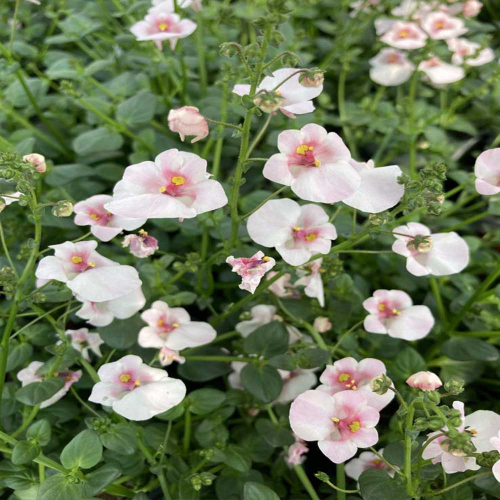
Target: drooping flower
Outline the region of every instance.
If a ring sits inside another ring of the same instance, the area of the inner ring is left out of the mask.
[[[291,277],[290,273],[285,273],[270,286],[269,286],[268,290],[278,297],[283,298],[300,298],[300,293],[291,282]],[[267,275],[267,280],[271,279],[278,273],[273,271]]]
[[[432,372],[426,371],[420,371],[410,376],[406,381],[406,382],[410,387],[417,388],[423,391],[431,391],[437,389],[443,385],[440,379],[437,375]]]
[[[476,177],[475,186],[478,193],[487,196],[500,193],[500,147],[482,152],[476,160],[474,171]]]
[[[425,16],[421,23],[422,28],[428,33],[431,38],[439,40],[449,39],[458,37],[467,32],[469,30],[464,26],[464,22],[463,20],[449,15],[443,12],[432,12]]]
[[[403,291],[397,290],[385,290],[381,289],[374,292],[373,297],[366,299],[363,303],[363,307],[370,313],[364,320],[364,329],[370,333],[387,334],[392,337],[399,338],[410,341],[418,340],[428,335],[435,323],[433,315],[428,307],[422,305],[414,306],[411,297]]]
[[[130,234],[125,237],[122,243],[122,247],[129,247],[131,254],[138,258],[145,258],[154,254],[159,248],[157,239],[151,236],[149,236],[147,232],[143,230],[140,230],[138,235]]]
[[[286,459],[287,464],[291,467],[295,465],[301,465],[306,459],[305,455],[309,450],[309,449],[305,441],[295,436],[295,442],[288,449]]]
[[[86,320],[90,324],[94,326],[108,326],[115,318],[120,319],[127,319],[131,317],[144,307],[146,300],[140,286],[138,288],[119,298],[112,300],[97,303],[86,300],[77,295],[76,299],[82,302],[82,306],[75,314],[79,317]]]
[[[378,457],[375,453],[369,451],[360,453],[359,457],[353,459],[346,463],[345,468],[345,472],[347,476],[357,481],[362,473],[367,470],[374,469],[386,471],[390,477],[394,477],[395,471],[388,466],[385,462]],[[383,456],[383,448],[377,451]]]
[[[325,270],[321,267],[323,259],[321,258],[305,264],[304,269],[299,269],[296,274],[301,277],[294,284],[295,287],[300,286],[305,286],[304,292],[308,297],[317,299],[321,307],[325,306],[324,288],[322,278],[322,274]]]
[[[179,151],[171,148],[157,156],[154,162],[148,161],[126,167],[122,180],[117,183],[114,189],[113,200],[104,207],[112,213],[124,217],[165,218],[193,218],[200,214],[220,208],[227,204],[228,200],[220,183],[214,180],[209,180],[210,175],[206,171],[207,161],[194,154]]]
[[[76,215],[74,221],[76,225],[81,226],[91,225],[91,232],[95,237],[104,242],[108,242],[124,230],[132,231],[138,228],[146,222],[146,218],[126,218],[111,214],[103,207],[112,201],[113,197],[109,195],[95,195],[74,205],[74,211]]]
[[[46,408],[54,404],[65,396],[70,389],[72,385],[80,379],[82,374],[81,370],[76,371],[72,371],[58,372],[56,376],[65,380],[65,382],[63,387],[51,397],[40,404],[40,408]],[[44,376],[36,373],[43,365],[43,363],[39,361],[33,361],[25,368],[19,371],[17,375],[18,380],[22,382],[22,388],[32,383],[37,383],[44,380]]]
[[[100,347],[104,342],[98,333],[89,333],[88,328],[81,328],[77,330],[66,330],[65,334],[71,338],[71,344],[74,349],[80,352],[85,360],[90,361],[90,350],[98,357],[102,357]]]
[[[207,121],[204,116],[200,114],[198,108],[191,106],[185,106],[178,109],[170,109],[168,116],[168,123],[170,130],[176,133],[179,133],[181,139],[183,142],[186,136],[196,136],[190,143],[194,143],[210,135]]]
[[[240,289],[248,291],[253,294],[266,272],[273,268],[276,263],[274,259],[265,255],[261,250],[249,258],[236,258],[232,255],[226,259],[226,263],[232,266],[232,271],[242,277],[242,282],[239,286]]]
[[[29,154],[22,157],[22,160],[26,162],[31,163],[35,168],[36,172],[41,173],[45,173],[46,171],[46,165],[45,158],[42,154],[32,153],[34,154]]]
[[[301,206],[296,202],[290,199],[270,200],[249,217],[247,227],[248,232],[253,241],[265,247],[275,247],[277,251],[288,264],[295,266],[303,265],[315,254],[328,254],[331,248],[331,240],[338,238],[334,225],[328,222],[328,214],[319,206],[310,204]]]
[[[395,48],[405,50],[411,50],[420,48],[426,45],[427,36],[418,25],[412,22],[397,21],[392,23],[387,31],[381,36],[381,41]]]
[[[286,130],[278,135],[278,148],[281,153],[273,155],[266,163],[263,172],[264,177],[274,182],[291,186],[292,191],[299,197],[305,200],[326,203],[332,203],[340,201],[353,194],[360,184],[361,180],[355,169],[349,163],[351,156],[349,150],[340,137],[334,132],[329,133],[321,126],[314,124],[308,124],[300,130]]]
[[[453,52],[452,61],[455,65],[459,65],[465,63],[470,66],[480,66],[493,61],[495,57],[493,50],[490,47],[481,49],[481,44],[461,38],[455,38],[447,40],[448,48]]]
[[[205,322],[200,322],[192,321],[187,311],[183,308],[170,308],[167,303],[160,301],[155,301],[150,309],[143,312],[141,317],[148,325],[140,330],[138,340],[139,346],[144,347],[161,348],[166,347],[173,350],[181,350],[190,347],[195,347],[209,343],[216,338],[216,331],[211,325]]]
[[[171,49],[174,50],[179,39],[187,37],[195,31],[197,26],[194,22],[188,19],[181,19],[180,16],[172,12],[168,2],[162,2],[157,5],[149,9],[145,19],[134,24],[129,30],[134,34],[138,41],[153,41],[158,49],[161,50],[163,41],[169,41]]]
[[[89,401],[111,407],[118,414],[130,420],[137,421],[147,420],[174,407],[184,399],[186,392],[186,386],[181,380],[170,378],[165,370],[149,367],[139,356],[131,355],[126,355],[116,362],[108,363],[100,367],[98,373],[101,381],[94,385]]]
[[[97,242],[93,241],[83,241],[78,243],[67,242],[57,245],[52,245],[48,247],[54,249],[54,256],[44,257],[39,263],[35,274],[37,278],[49,280],[53,279],[64,283],[77,295],[83,299],[93,302],[103,302],[119,298],[139,288],[142,283],[135,268],[118,264],[102,256],[96,252]]]
[[[320,333],[325,333],[330,330],[331,330],[332,326],[332,324],[328,317],[316,317],[313,323],[313,327]]]
[[[401,51],[389,48],[384,48],[373,58],[369,61],[371,66],[370,73],[370,78],[375,82],[384,86],[397,86],[402,84],[409,80],[415,68],[414,64],[410,62],[405,54]]]
[[[359,362],[350,356],[337,361],[332,365],[328,365],[320,377],[321,385],[316,390],[333,395],[343,391],[353,391],[363,393],[366,398],[368,405],[380,411],[390,403],[396,394],[392,391],[388,391],[383,395],[376,394],[370,387],[370,382],[376,377],[386,373],[386,367],[382,361],[372,358],[368,358],[364,359]]]
[[[162,366],[168,366],[175,362],[181,364],[185,364],[185,358],[181,356],[178,351],[174,350],[165,347],[160,349],[159,356],[159,361]]]
[[[391,248],[395,253],[407,257],[406,269],[415,276],[423,276],[427,275],[444,276],[461,272],[469,264],[469,248],[466,242],[455,232],[431,234],[429,228],[419,223],[411,222],[406,225],[397,227],[392,231],[396,239]],[[424,238],[426,242],[419,242],[416,247],[414,242],[416,237]]]
[[[378,411],[367,404],[367,399],[364,393],[360,391],[347,391],[339,392],[331,396],[320,391],[314,391],[310,390],[298,396],[292,404],[290,410],[290,424],[293,431],[298,437],[307,441],[318,441],[319,448],[331,461],[337,464],[343,463],[353,457],[359,448],[365,448],[375,445],[378,441],[378,434],[375,428],[380,416]]]
[[[461,67],[446,63],[437,57],[433,57],[421,62],[419,66],[419,70],[425,73],[430,82],[436,86],[440,86],[454,83],[464,78],[465,74],[465,70]]]
[[[351,158],[350,163],[356,170],[361,178],[361,184],[354,194],[343,200],[345,204],[364,212],[371,213],[380,213],[393,207],[400,201],[404,194],[404,186],[398,182],[398,178],[402,175],[401,169],[396,165],[375,168],[373,160],[369,160],[367,163],[354,161]]]
[[[314,106],[311,100],[320,95],[323,89],[323,84],[316,87],[306,87],[300,84],[299,78],[301,74],[300,69],[294,68],[283,68],[273,72],[272,76],[266,76],[257,88],[257,93],[265,91],[269,92],[278,87],[275,92],[283,99],[280,109],[282,113],[291,118],[295,118],[295,114],[306,114],[314,111]],[[241,96],[250,94],[250,85],[235,85],[233,92]]]

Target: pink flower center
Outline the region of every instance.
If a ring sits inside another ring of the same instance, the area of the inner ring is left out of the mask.
[[[321,167],[321,162],[315,158],[313,151],[314,151],[314,146],[306,144],[300,144],[296,149],[295,153],[291,157],[289,161],[289,165],[293,166]]]
[[[174,175],[170,178],[170,182],[166,185],[159,188],[160,193],[175,197],[176,196],[183,196],[182,190],[187,181],[185,177],[178,175]]]
[[[399,64],[400,60],[400,56],[396,54],[390,54],[387,58],[387,63],[390,64]]]
[[[343,385],[346,390],[357,390],[358,388],[356,384],[356,380],[353,378],[351,374],[347,373],[341,373],[338,378],[338,382]]]
[[[137,379],[129,372],[123,372],[119,377],[119,381],[126,389],[130,391],[133,390],[141,385],[141,382]]]
[[[340,431],[349,432],[353,434],[357,432],[361,429],[361,424],[359,420],[355,420],[345,419],[342,420],[336,417],[331,417],[332,422],[334,422],[337,426]]]
[[[384,319],[395,317],[401,315],[401,311],[387,303],[388,302],[381,302],[378,306],[379,314],[379,318]]]
[[[99,226],[107,226],[109,222],[112,217],[112,214],[110,213],[92,209],[89,214],[89,217],[95,221]]]
[[[157,326],[160,331],[157,333],[162,337],[164,337],[171,332],[180,326],[179,323],[176,322],[169,324],[166,319],[165,316],[164,316],[157,320]]]
[[[77,254],[72,256],[70,260],[72,264],[71,269],[72,272],[81,273],[89,269],[96,267],[96,264],[93,262],[88,262],[86,261],[86,257],[82,257],[82,256]]]
[[[311,230],[311,231],[304,229],[299,226],[295,226],[292,228],[293,232],[293,237],[296,242],[300,241],[304,243],[310,243],[314,241],[318,238],[318,234],[317,230]]]
[[[160,21],[157,25],[157,29],[161,32],[166,32],[169,28],[169,23],[168,23],[165,21]]]

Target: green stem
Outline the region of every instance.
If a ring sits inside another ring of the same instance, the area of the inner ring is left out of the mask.
[[[294,465],[294,469],[298,477],[312,500],[320,500],[320,499],[315,490],[303,468],[301,465]]]
[[[15,33],[17,22],[18,13],[19,7],[21,0],[16,0],[13,17],[12,20],[10,36],[9,41],[9,53],[12,60],[13,55],[13,51],[12,50]]]
[[[337,496],[337,500],[346,500],[346,495],[345,491],[346,481],[344,468],[344,464],[336,464],[336,480],[337,484],[335,489],[336,489],[338,493]]]
[[[14,438],[21,434],[24,430],[28,428],[31,423],[36,417],[40,408],[40,404],[34,406],[31,410],[30,414],[28,416],[23,422],[21,426],[11,434]]]
[[[395,466],[391,463],[386,460],[381,453],[378,452],[375,448],[371,447],[369,449],[383,462],[396,473],[402,475],[402,474],[399,468]]]
[[[242,131],[242,127],[239,125],[232,124],[224,121],[221,121],[205,117],[205,118],[207,122],[219,125],[223,127],[227,127],[232,128],[241,132]]]
[[[416,150],[417,136],[415,128],[415,103],[419,70],[415,70],[410,81],[409,100],[409,112],[408,116],[409,122],[408,126],[409,128],[409,165],[411,178],[414,179],[418,178],[416,166]]]
[[[347,67],[343,65],[339,76],[338,87],[338,99],[339,117],[341,122],[344,135],[347,142],[354,158],[359,157],[356,144],[351,130],[347,122],[348,117],[345,102],[345,91],[347,75]]]
[[[282,192],[288,188],[290,186],[283,186],[283,187],[274,192],[264,200],[260,203],[252,210],[246,214],[240,217],[240,221],[243,221],[255,212],[260,208],[266,203],[277,196]]]
[[[3,250],[11,268],[12,268],[13,272],[17,279],[19,279],[19,276],[13,262],[9,252],[4,233],[3,228],[3,226],[0,221],[0,238]]]
[[[197,361],[220,362],[229,362],[238,361],[242,362],[253,363],[257,362],[262,363],[263,361],[256,358],[244,357],[233,356],[217,355],[188,355],[184,357],[188,361]]]
[[[191,413],[189,407],[186,407],[185,410],[184,434],[183,439],[183,449],[184,453],[188,453],[190,447],[191,433],[192,428],[191,423],[192,419],[191,418]]]
[[[339,347],[343,340],[352,332],[359,328],[364,322],[364,320],[361,320],[352,327],[345,332],[340,336],[335,344],[331,349],[330,351],[332,356],[333,357],[336,351]]]
[[[248,148],[247,157],[251,155],[251,154],[255,148],[259,143],[267,129],[271,121],[273,115],[269,114],[266,120],[258,133]]]
[[[438,310],[442,325],[443,331],[446,327],[447,323],[447,315],[446,310],[444,306],[439,288],[438,282],[436,278],[431,278],[429,279],[432,291]]]
[[[477,214],[468,218],[465,220],[451,227],[444,230],[443,232],[449,232],[454,231],[468,225],[478,221],[490,215],[492,215],[491,214],[487,212],[482,212],[484,213]]]
[[[424,498],[441,495],[444,493],[454,489],[467,483],[474,480],[491,475],[492,474],[491,470],[486,472],[480,473],[469,477],[441,490],[436,492],[430,493],[432,494],[423,495]]]
[[[221,124],[217,129],[219,136],[217,140],[214,153],[212,173],[213,178],[216,179],[218,176],[220,168],[224,138],[223,134],[224,132],[224,128]],[[223,123],[227,118],[227,112],[228,90],[228,82],[227,78],[224,78],[222,86],[222,98],[220,119]]]
[[[408,495],[412,498],[414,497],[413,493],[412,472],[412,439],[408,432],[408,431],[413,425],[413,421],[415,409],[413,405],[410,405],[407,412],[405,423],[405,438],[404,461],[404,474],[406,478],[406,484]]]
[[[141,437],[138,435],[137,442],[139,448],[146,458],[148,462],[151,467],[155,467],[155,475],[157,475],[159,480],[160,486],[162,490],[165,500],[170,500],[171,498],[162,466],[157,467],[153,456],[146,446],[142,441]]]
[[[199,71],[201,92],[202,96],[205,96],[207,92],[207,73],[205,55],[205,50],[206,50],[204,38],[204,33],[203,16],[200,12],[197,16],[196,43],[196,47],[198,58]]]
[[[81,358],[80,357],[79,362],[85,369],[92,379],[94,383],[99,383],[100,379],[96,371],[89,362],[84,359],[85,358]]]
[[[84,408],[96,417],[100,417],[102,416],[98,413],[85,402],[78,394],[74,387],[71,387],[71,392],[73,395],[79,402]]]

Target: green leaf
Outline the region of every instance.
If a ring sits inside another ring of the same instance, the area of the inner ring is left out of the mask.
[[[279,500],[278,495],[271,489],[264,485],[260,483],[254,482],[246,482],[244,486],[243,500]]]
[[[115,464],[107,464],[92,472],[86,476],[86,482],[83,488],[83,494],[90,497],[100,493],[110,484],[121,476],[122,472],[121,468]]]
[[[242,447],[230,444],[224,451],[225,457],[224,463],[230,467],[236,470],[241,472],[245,472],[249,471],[252,463],[247,451]]]
[[[18,441],[13,450],[12,457],[12,463],[19,465],[26,464],[31,462],[41,453],[41,449],[38,445],[30,443],[29,441]]]
[[[80,468],[87,469],[92,467],[98,463],[102,457],[103,449],[101,442],[98,435],[93,431],[88,429],[81,432],[70,441],[63,449],[60,457],[62,465],[67,469]]]
[[[200,415],[205,415],[212,412],[224,403],[226,396],[224,392],[214,389],[206,388],[196,390],[190,393],[187,399],[190,401],[190,411],[195,414]]]
[[[144,324],[139,315],[137,315],[131,318],[123,320],[119,320],[115,319],[109,326],[101,327],[99,331],[101,337],[107,345],[114,349],[123,350],[128,348],[135,344],[137,340],[138,333]]]
[[[406,487],[403,483],[391,478],[386,471],[375,469],[369,469],[362,473],[359,479],[359,484],[363,500],[387,500],[388,498],[400,500],[411,500],[406,491]]]
[[[27,438],[35,440],[40,446],[45,446],[50,442],[51,436],[51,429],[49,421],[45,419],[36,422],[29,427],[26,434]]]
[[[106,448],[120,454],[127,455],[133,454],[137,449],[137,436],[133,425],[128,423],[119,423],[111,428],[110,430],[104,433],[99,436],[102,443]]]
[[[99,127],[99,128],[82,133],[73,142],[73,148],[76,153],[81,156],[98,153],[113,151],[120,149],[123,144],[123,137],[116,132],[114,132],[105,127]]]
[[[70,164],[59,165],[55,167],[49,172],[45,178],[45,180],[48,185],[57,187],[66,185],[71,183],[78,179],[78,180],[82,180],[83,178],[96,175],[96,173],[94,169],[88,166],[81,164],[76,163]]]
[[[409,347],[402,350],[390,366],[390,375],[396,380],[406,380],[411,375],[417,372],[425,370],[427,366],[423,357],[414,349]]]
[[[269,403],[278,397],[282,388],[282,379],[278,371],[273,367],[266,365],[262,367],[257,367],[252,364],[248,364],[241,372],[241,380],[245,389],[261,401],[265,403]]]
[[[496,347],[480,339],[463,337],[454,337],[445,342],[441,347],[441,352],[452,359],[460,361],[479,361],[494,362],[498,360],[500,356]]]
[[[296,365],[293,357],[288,354],[283,354],[272,357],[268,364],[276,368],[288,371],[292,371],[296,369]]]
[[[118,106],[116,116],[117,120],[130,127],[134,127],[141,124],[150,123],[154,116],[156,107],[156,98],[153,94],[146,92],[138,94],[124,101]]]
[[[60,473],[56,473],[45,480],[40,487],[37,500],[82,500],[83,496],[83,483],[78,482],[73,478]]]
[[[187,361],[186,363],[179,366],[178,369],[178,373],[181,378],[197,382],[204,382],[223,376],[231,371],[230,363],[218,362],[192,361]],[[222,349],[214,347],[206,347],[198,349],[197,348],[196,355],[225,355],[226,353]]]
[[[16,399],[22,403],[30,406],[34,406],[49,399],[61,389],[63,388],[65,382],[62,378],[55,377],[39,382],[34,382],[18,390],[16,394]]]
[[[247,337],[244,342],[245,353],[262,355],[266,358],[270,358],[277,355],[285,353],[287,351],[289,342],[289,335],[284,324],[282,322],[274,321],[258,328]]]
[[[330,353],[324,349],[316,348],[308,348],[299,350],[293,358],[298,367],[304,369],[310,369],[318,367],[325,365],[328,361],[330,357]]]
[[[294,443],[295,440],[289,428],[287,428],[273,424],[269,419],[260,419],[256,421],[255,427],[258,432],[265,440],[268,444],[274,447],[279,447],[288,446]]]
[[[30,359],[33,353],[33,349],[31,345],[27,343],[16,343],[10,350],[8,355],[6,371],[11,371],[25,364],[26,361]]]

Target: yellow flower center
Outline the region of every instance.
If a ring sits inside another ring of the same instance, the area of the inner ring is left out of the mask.
[[[339,376],[338,380],[341,384],[342,383],[349,381],[351,377],[351,375],[346,373],[343,373]]]
[[[298,232],[302,230],[303,229],[299,226],[293,226],[293,231]]]
[[[319,160],[315,160],[314,163],[314,164],[316,167],[320,167],[321,166],[321,162]]]
[[[159,30],[162,31],[162,32],[167,30],[169,26],[168,23],[162,22],[164,23],[159,24],[158,27]]]
[[[88,264],[88,268],[89,267],[93,268],[97,265],[93,262],[89,262]]]
[[[442,29],[446,26],[445,25],[443,21],[439,21],[435,23],[435,28],[438,29]]]
[[[391,312],[392,312],[392,314],[400,316],[398,315],[401,315],[401,311],[400,311],[395,308],[393,308]]]
[[[472,436],[473,434],[473,436],[478,434],[478,431],[475,429],[469,429],[468,431]]]
[[[340,421],[340,419],[336,417],[331,417],[332,422],[337,423],[341,422]]]
[[[135,386],[137,387],[141,385],[141,382],[138,380],[137,379],[134,383],[134,387]]]
[[[305,237],[306,241],[310,242],[314,241],[317,237],[318,236],[314,233],[311,233],[309,234]]]
[[[354,433],[358,432],[361,428],[360,422],[358,421],[354,421],[348,426],[351,432]]]
[[[172,177],[172,183],[176,186],[180,186],[185,184],[186,180],[184,177],[180,176],[174,176],[176,177]]]
[[[386,305],[383,303],[379,304],[378,307],[379,311],[385,311],[386,309]]]
[[[157,325],[159,326],[163,326],[164,322],[162,319],[160,319],[157,321]]]
[[[140,229],[138,233],[142,236],[147,236],[148,234],[145,230],[141,229]]]
[[[178,323],[174,323],[173,322],[172,327],[175,328],[179,327],[179,324]]]
[[[270,257],[266,256],[265,256],[261,259],[266,262],[270,261]]]
[[[309,151],[313,151],[314,149],[314,147],[306,145],[307,144],[303,144],[299,146],[298,146],[296,150],[296,153],[300,155],[307,155],[305,154]]]
[[[401,30],[399,34],[400,38],[407,38],[409,35],[410,34],[408,30]]]
[[[83,262],[83,258],[79,256],[73,256],[71,259],[71,261],[75,264],[79,264]]]
[[[130,381],[131,379],[131,375],[129,374],[122,374],[119,378],[120,381],[124,383],[126,383]]]
[[[97,220],[96,221],[100,219],[99,215],[95,214],[96,213],[91,213],[90,216],[93,220]]]
[[[164,186],[162,186],[161,188],[160,186],[159,192],[161,193],[165,193],[167,190],[168,189]]]

